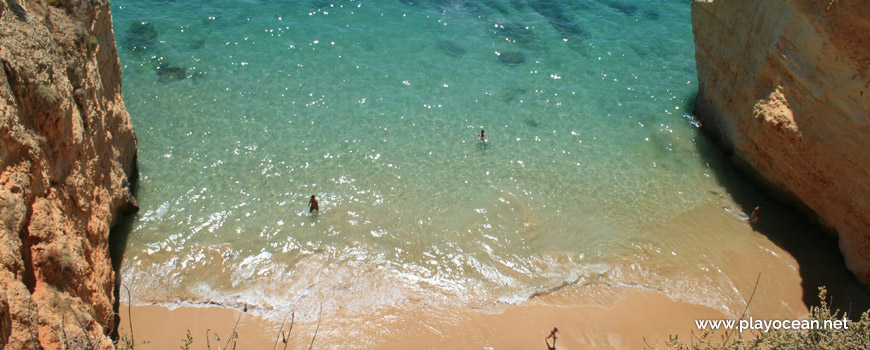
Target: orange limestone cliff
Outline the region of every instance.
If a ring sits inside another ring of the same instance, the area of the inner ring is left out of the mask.
[[[694,111],[703,126],[732,157],[736,164],[793,203],[811,213],[836,233],[848,267],[864,284],[870,284],[870,87],[870,1],[766,0],[729,1],[717,0],[697,0],[692,2],[692,23],[695,37],[699,90]]]
[[[124,212],[137,209],[130,191],[131,178],[135,172],[137,142],[121,96],[121,76],[108,1],[26,0],[1,0],[0,5],[0,162],[0,347],[7,349],[113,348],[106,335],[113,327],[113,293],[114,277],[108,247],[110,227]]]

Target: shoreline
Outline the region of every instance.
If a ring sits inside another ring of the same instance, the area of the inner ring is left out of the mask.
[[[700,332],[693,320],[737,318],[751,296],[752,300],[747,316],[770,319],[799,318],[808,316],[804,283],[798,259],[764,235],[757,234],[753,244],[746,246],[729,246],[730,233],[754,228],[715,207],[705,206],[679,216],[668,227],[673,230],[702,230],[698,234],[718,248],[717,252],[726,256],[718,274],[727,275],[741,305],[702,305],[696,300],[685,301],[679,289],[660,290],[598,282],[569,286],[527,300],[519,304],[492,303],[475,309],[431,309],[414,300],[399,306],[376,309],[365,315],[355,314],[339,302],[322,296],[315,301],[322,302],[322,325],[317,329],[318,310],[315,302],[296,310],[294,328],[287,348],[307,348],[317,331],[314,348],[367,349],[432,348],[483,349],[504,349],[540,347],[543,339],[554,326],[560,329],[559,349],[643,349],[646,345],[661,346],[674,334],[685,340]],[[135,305],[131,307],[135,341],[150,340],[149,344],[137,345],[141,350],[174,348],[180,346],[189,329],[194,340],[193,348],[205,348],[207,330],[210,334],[209,345],[215,346],[214,331],[226,342],[238,316],[238,349],[268,348],[274,345],[282,322],[254,315],[256,313],[289,314],[290,310],[250,310],[242,312],[227,305],[212,305],[207,302],[197,305],[171,305]],[[121,306],[120,335],[129,334],[128,299]],[[757,291],[753,291],[760,272],[761,276]]]
[[[343,329],[342,320],[330,311],[325,311],[318,331],[316,321],[295,322],[288,349],[308,346],[317,331],[314,348],[367,348],[390,349],[421,348],[492,349],[540,347],[544,338],[554,326],[559,328],[558,349],[642,349],[647,342],[654,346],[663,345],[670,335],[677,335],[683,340],[697,332],[694,319],[722,319],[727,317],[716,309],[674,300],[658,292],[624,287],[610,287],[618,295],[611,305],[577,305],[561,306],[549,304],[564,297],[560,295],[537,298],[519,305],[505,305],[501,312],[491,313],[473,310],[448,311],[443,309],[441,315],[418,310],[388,310],[364,321],[358,330],[362,336],[351,334],[344,336],[329,329]],[[180,346],[189,329],[197,348],[205,343],[206,331],[210,335],[209,344],[215,346],[215,331],[221,338],[223,347],[238,317],[238,349],[268,348],[274,346],[281,324],[252,314],[217,306],[189,306],[172,309],[157,305],[131,306],[134,335],[136,342],[150,341],[146,344],[136,345],[142,349],[162,349]],[[127,305],[122,303],[120,331],[122,336],[129,335],[129,317]],[[388,322],[395,313],[404,314],[403,321]],[[278,348],[283,348],[283,343],[279,341]],[[289,320],[283,328],[288,328]]]
[[[496,304],[480,309],[450,310],[435,310],[420,308],[395,308],[379,310],[363,318],[342,316],[342,307],[324,302],[322,312],[296,313],[287,348],[297,349],[309,347],[314,337],[314,348],[347,349],[397,349],[416,348],[489,349],[540,348],[542,340],[554,326],[561,330],[557,349],[642,349],[664,345],[672,334],[684,340],[702,333],[695,327],[695,320],[734,318],[714,308],[675,300],[658,291],[631,287],[607,285],[588,285],[567,288],[556,293],[535,298],[520,304]],[[189,330],[194,341],[193,348],[203,348],[209,335],[208,345],[214,348],[217,334],[223,348],[237,321],[237,349],[263,349],[275,346],[282,323],[247,312],[216,305],[181,306],[173,309],[159,305],[133,305],[121,304],[120,334],[128,337],[131,312],[135,341],[150,343],[137,345],[142,350],[179,347]],[[758,289],[747,315],[757,318],[780,319],[785,317],[800,318],[810,315],[800,302],[800,295],[783,296],[778,283]],[[741,295],[748,300],[753,289],[741,288]],[[290,324],[289,316],[282,328],[286,331]],[[276,348],[283,349],[285,344],[279,341]],[[787,304],[797,302],[798,310]],[[599,296],[590,297],[592,290]]]

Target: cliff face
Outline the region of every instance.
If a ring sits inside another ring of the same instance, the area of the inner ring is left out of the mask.
[[[105,335],[113,326],[112,294],[114,281],[108,246],[110,227],[124,211],[135,210],[135,203],[129,190],[129,180],[135,172],[136,140],[121,95],[121,77],[108,0],[0,0],[0,166],[0,345],[7,349],[60,348],[65,341],[70,346],[93,343],[95,348],[113,348]]]
[[[692,20],[696,46],[696,59],[700,85],[695,111],[704,126],[731,155],[736,164],[800,206],[816,214],[820,220],[836,232],[848,266],[864,284],[870,284],[870,87],[870,1],[763,0],[731,1],[704,0],[692,2]]]

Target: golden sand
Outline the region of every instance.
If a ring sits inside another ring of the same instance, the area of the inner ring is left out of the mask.
[[[671,334],[686,340],[700,332],[694,323],[698,319],[721,319],[735,316],[710,307],[674,300],[661,292],[634,287],[615,286],[603,282],[565,288],[554,293],[537,297],[519,305],[495,304],[476,310],[434,310],[412,307],[381,310],[365,319],[343,317],[341,307],[325,301],[319,327],[316,315],[297,315],[285,349],[329,348],[329,349],[545,349],[544,339],[553,327],[559,327],[558,349],[642,349],[648,344],[661,347]],[[711,206],[702,206],[675,219],[670,230],[697,230],[726,257],[722,272],[729,276],[737,292],[746,301],[752,298],[748,314],[756,318],[776,319],[804,317],[809,313],[802,301],[801,280],[795,259],[763,235],[755,233],[757,246],[749,248],[729,245],[729,234],[753,227]],[[170,308],[152,305],[126,307],[121,307],[121,333],[128,335],[132,318],[135,342],[149,341],[136,348],[141,350],[178,348],[189,330],[194,340],[191,349],[224,348],[236,323],[237,349],[284,349],[284,343],[276,340],[282,327],[280,321],[267,320],[247,312],[214,306]],[[289,319],[282,328],[287,331]],[[762,277],[756,288],[759,272]]]

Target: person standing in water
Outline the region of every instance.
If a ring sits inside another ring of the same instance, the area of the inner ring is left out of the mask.
[[[756,206],[750,216],[746,221],[750,223],[754,223],[758,222],[761,218],[760,211],[761,213],[762,207],[763,206]]]
[[[319,204],[315,196],[316,195],[311,195],[309,202],[309,212],[312,213],[316,210],[319,214]]]
[[[477,138],[480,140],[482,149],[484,149],[485,150],[487,142],[486,141],[486,135],[484,130],[482,128],[480,134],[477,135]]]

